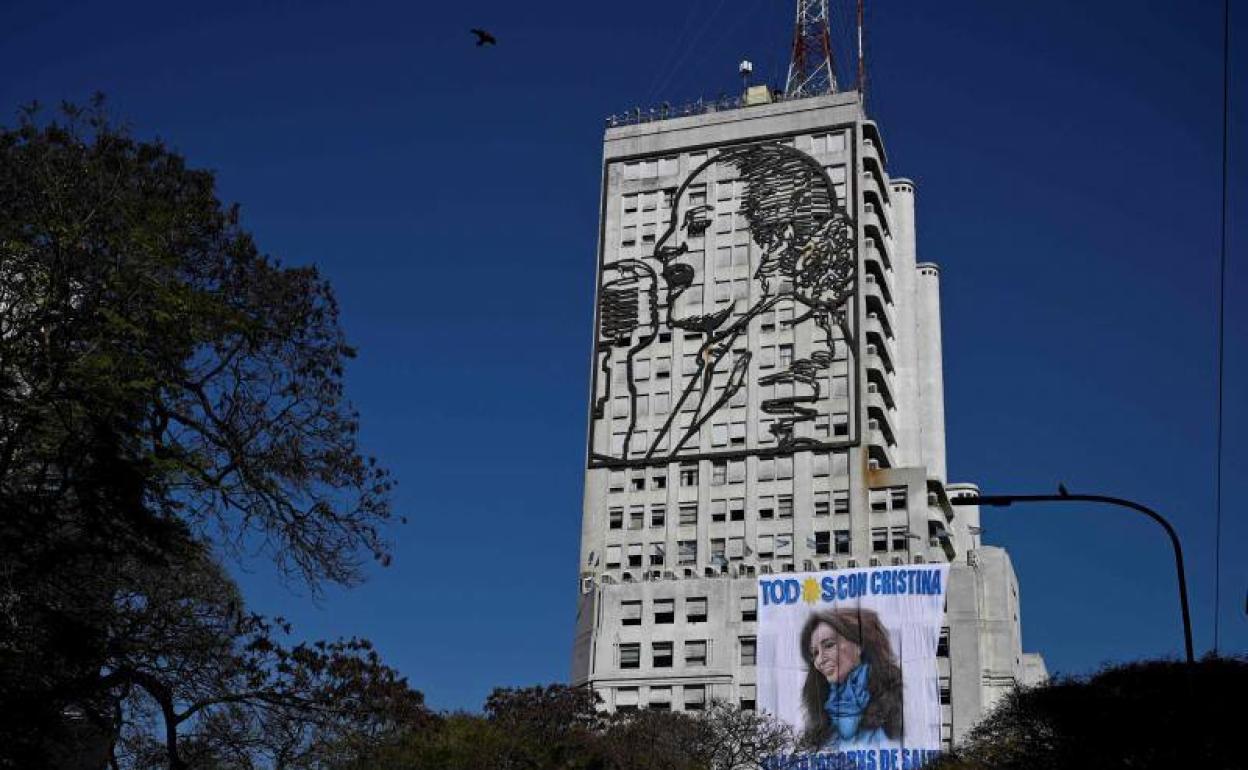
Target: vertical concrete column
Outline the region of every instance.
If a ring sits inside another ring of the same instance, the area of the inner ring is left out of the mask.
[[[946,458],[942,350],[939,285],[939,268],[933,263],[924,262],[916,265],[916,291],[917,327],[919,342],[918,358],[920,402],[921,443],[924,463],[930,476],[938,478],[942,483],[946,481]]]
[[[922,464],[920,399],[918,345],[916,322],[916,281],[915,188],[911,180],[900,178],[892,180],[890,189],[893,230],[892,275],[895,301],[894,310],[895,329],[896,375],[892,380],[896,405],[897,463],[899,467],[916,467]]]

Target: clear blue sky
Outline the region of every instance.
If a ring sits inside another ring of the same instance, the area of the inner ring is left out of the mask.
[[[85,99],[99,89],[139,136],[161,136],[198,166],[215,169],[223,198],[238,202],[261,247],[293,264],[319,264],[338,290],[346,329],[362,354],[350,371],[350,393],[362,412],[366,444],[398,474],[397,507],[412,523],[395,531],[395,563],[350,592],[332,591],[319,604],[281,584],[259,562],[240,578],[258,610],[287,615],[307,636],[365,635],[439,708],[478,708],[491,687],[563,680],[567,676],[574,615],[603,117],[627,108],[734,91],[738,59],[751,58],[761,78],[783,78],[793,3],[789,0],[639,0],[626,4],[579,2],[136,3],[10,2],[0,12],[0,111],[10,125],[19,103]],[[986,492],[1102,492],[1143,500],[1173,518],[1187,548],[1197,647],[1212,645],[1216,283],[1220,170],[1221,2],[919,2],[870,2],[870,110],[882,128],[893,172],[918,182],[919,256],[941,264],[950,478],[978,482]],[[1156,526],[1123,511],[1073,506],[984,512],[987,541],[1009,547],[1022,583],[1025,646],[1044,653],[1052,670],[1080,673],[1107,661],[1182,652],[1169,546]],[[1233,227],[1228,287],[1222,648],[1248,650],[1244,605],[1248,578],[1248,401],[1244,158],[1245,67],[1241,46],[1235,64]],[[500,45],[477,50],[467,29],[492,29]],[[1248,34],[1248,7],[1238,2],[1235,37]]]

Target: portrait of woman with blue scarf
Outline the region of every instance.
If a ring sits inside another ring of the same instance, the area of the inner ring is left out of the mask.
[[[814,612],[805,622],[800,636],[801,654],[807,666],[807,675],[802,694],[806,723],[801,742],[811,750],[845,750],[851,748],[882,748],[898,746],[902,735],[902,675],[890,646],[887,632],[874,611],[861,609],[839,609]]]

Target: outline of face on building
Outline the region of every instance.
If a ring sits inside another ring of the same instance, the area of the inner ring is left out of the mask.
[[[856,287],[856,227],[837,199],[835,187],[824,169],[812,157],[785,145],[764,142],[723,151],[696,166],[673,193],[650,255],[605,264],[599,294],[598,372],[593,417],[605,420],[608,403],[624,403],[628,426],[622,441],[600,460],[653,460],[699,454],[699,432],[727,405],[740,405],[750,386],[766,390],[758,408],[778,451],[824,446],[829,442],[814,435],[814,424],[828,395],[823,383],[841,345],[853,342],[846,309]],[[746,334],[766,324],[781,331],[812,325],[809,354],[754,366]],[[663,331],[697,346],[691,358],[687,347],[679,376],[673,376],[671,360],[651,359],[650,353]],[[650,378],[650,369],[671,380],[665,414],[645,406],[637,381]],[[710,287],[703,241],[712,225],[733,239],[717,249],[715,296],[703,296]],[[719,228],[720,221],[743,222],[743,228]],[[723,185],[732,185],[732,196],[720,195]],[[717,191],[713,201],[706,194],[713,186]]]

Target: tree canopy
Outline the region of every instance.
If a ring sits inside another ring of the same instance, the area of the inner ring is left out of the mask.
[[[1078,767],[1153,768],[1227,768],[1244,766],[1237,730],[1243,722],[1239,699],[1248,685],[1248,659],[1207,657],[1192,666],[1175,661],[1146,661],[1105,668],[1091,677],[1062,677],[1040,687],[1016,689],[972,730],[965,743],[933,765],[933,770],[1055,770]]]
[[[344,338],[333,291],[313,267],[288,267],[260,252],[240,223],[239,208],[218,201],[213,173],[193,167],[159,141],[140,141],[111,123],[99,101],[87,110],[67,104],[54,119],[28,108],[13,128],[0,129],[0,714],[0,766],[39,767],[58,746],[106,745],[111,749],[148,712],[157,716],[169,765],[180,767],[179,734],[201,747],[225,724],[267,735],[275,720],[312,719],[325,730],[347,712],[325,702],[331,692],[404,713],[420,700],[361,640],[290,647],[269,621],[248,614],[220,559],[243,552],[260,554],[309,586],[358,581],[366,556],[386,561],[385,529],[391,517],[391,475],[357,446],[358,418],[344,393],[344,365],[355,354]]]

